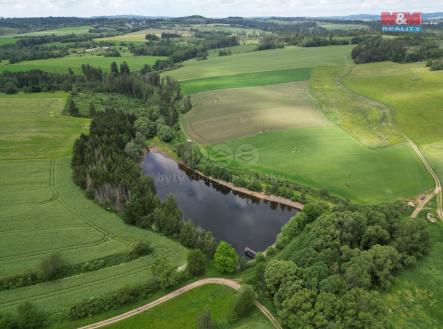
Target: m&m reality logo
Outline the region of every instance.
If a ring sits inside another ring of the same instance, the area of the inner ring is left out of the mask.
[[[381,15],[381,20],[380,20],[383,33],[384,32],[422,32],[422,12],[412,12],[414,13],[406,12],[382,12]]]

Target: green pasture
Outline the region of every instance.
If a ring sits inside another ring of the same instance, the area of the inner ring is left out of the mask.
[[[17,40],[16,38],[8,36],[0,36],[0,46],[6,45],[9,44],[15,44]]]
[[[213,320],[226,323],[237,293],[232,289],[228,287],[217,285],[207,285],[192,290],[167,302],[133,317],[127,319],[110,326],[109,328],[118,329],[137,329],[141,328],[158,329],[192,329],[197,328],[199,316],[208,309]],[[273,328],[272,324],[256,309],[250,316],[230,326],[233,329],[245,329],[249,328],[262,329],[269,329]]]
[[[252,170],[298,182],[317,189],[325,189],[336,195],[358,202],[368,203],[387,202],[414,196],[433,187],[433,182],[422,164],[406,142],[390,147],[374,149],[368,149],[337,127],[325,127],[302,128],[264,133],[251,137],[237,139],[226,143],[234,152],[243,145],[247,145],[248,149],[256,148],[260,157],[257,163],[250,163],[239,160],[232,162],[228,165],[234,168]]]
[[[67,73],[69,67],[70,68],[77,73],[81,72],[81,68],[82,64],[89,64],[101,68],[105,71],[109,71],[112,62],[120,64],[126,60],[131,70],[139,70],[146,64],[153,65],[158,59],[162,59],[164,57],[150,56],[136,56],[128,55],[120,57],[108,57],[86,54],[76,54],[63,57],[29,61],[25,61],[13,64],[9,64],[5,62],[0,62],[0,71],[11,71],[13,72],[30,70],[35,69],[39,69],[44,71],[62,73]]]
[[[397,130],[395,124],[395,117],[390,108],[379,102],[362,96],[347,89],[348,85],[344,86],[341,82],[342,76],[346,74],[353,67],[336,66],[334,67],[323,67],[313,69],[309,83],[311,93],[315,97],[318,108],[333,122],[337,124],[345,131],[365,145],[369,147],[376,147],[389,145],[404,141],[403,137]]]
[[[308,68],[300,68],[302,69],[279,70],[254,73],[238,74],[238,75],[214,77],[200,79],[186,80],[181,82],[180,85],[184,94],[192,94],[200,92],[220,89],[250,87],[277,84],[298,81],[308,80],[310,75],[311,70]]]
[[[250,52],[227,56],[209,58],[206,60],[194,60],[186,61],[183,67],[165,73],[179,80],[189,80],[220,76],[238,75],[239,74],[278,70],[284,70],[300,68],[309,68],[319,66],[337,65],[345,63],[345,56],[349,56],[353,46],[336,46],[305,48],[292,46],[280,49]]]
[[[443,183],[443,140],[442,142],[438,142],[430,144],[424,145],[421,148],[425,155],[428,160],[432,166],[437,175],[441,178],[440,179]]]
[[[402,272],[395,279],[392,289],[383,296],[389,308],[389,318],[394,328],[415,329],[430,329],[443,327],[443,310],[440,303],[443,299],[443,259],[441,256],[443,252],[443,223],[437,223],[435,224],[428,224],[428,229],[431,239],[431,249],[430,254],[426,256],[410,268]]]
[[[88,33],[91,26],[77,26],[73,27],[67,27],[54,29],[38,31],[20,34],[16,35],[19,36],[36,36],[53,35],[51,34],[62,36],[60,35],[77,34],[84,34]]]
[[[389,62],[355,65],[351,72],[342,80],[346,87],[352,91],[386,104],[393,112],[396,124],[402,132],[419,144],[428,144],[443,141],[443,94],[442,90],[443,82],[443,71],[431,71],[422,63],[400,64]]]
[[[368,25],[360,24],[346,24],[342,23],[324,22],[316,22],[318,26],[319,26],[328,30],[344,30],[342,31],[351,30],[369,30],[369,26]]]
[[[74,140],[82,132],[86,132],[89,124],[89,119],[69,117],[61,114],[67,97],[65,93],[41,93],[37,94],[19,94],[10,96],[0,95],[0,166],[1,174],[0,209],[0,278],[36,270],[43,259],[51,254],[59,253],[68,264],[76,264],[118,253],[127,252],[134,243],[141,240],[150,241],[154,249],[153,254],[131,262],[42,284],[0,292],[0,311],[14,311],[17,305],[25,301],[32,302],[44,310],[56,314],[66,310],[69,306],[86,298],[106,293],[144,280],[150,276],[149,265],[158,257],[167,258],[178,266],[184,263],[185,249],[177,243],[152,232],[125,225],[117,215],[107,211],[85,197],[85,193],[72,183],[70,164],[70,156]]]
[[[150,28],[134,32],[132,32],[121,35],[110,37],[100,38],[94,39],[98,42],[102,41],[111,42],[117,42],[144,43],[146,42],[145,36],[148,34],[154,34],[160,37],[162,33],[175,33],[179,34],[184,37],[190,37],[190,32],[182,27],[178,29],[170,28]]]
[[[245,88],[219,90],[199,93],[193,95],[193,109],[182,118],[182,126],[189,137],[202,144],[211,144],[223,142],[232,139],[264,132],[292,128],[330,125],[329,121],[318,111],[312,107],[312,100],[305,82],[294,82],[285,84]]]

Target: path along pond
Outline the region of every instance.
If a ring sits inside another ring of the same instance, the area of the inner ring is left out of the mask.
[[[154,181],[158,195],[162,200],[169,195],[173,195],[185,220],[190,219],[195,224],[212,232],[217,240],[223,240],[229,242],[242,256],[246,246],[256,251],[263,251],[275,242],[276,237],[283,225],[296,213],[295,209],[273,202],[266,201],[239,193],[201,176],[162,154],[157,152],[147,152],[142,164],[144,173],[152,177]]]

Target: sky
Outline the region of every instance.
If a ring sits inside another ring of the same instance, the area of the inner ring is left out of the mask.
[[[0,17],[26,17],[49,16],[74,16],[85,17],[107,15],[131,15],[158,16],[185,16],[198,14],[209,17],[241,16],[245,17],[258,16],[339,16],[353,14],[378,14],[382,11],[410,11],[433,12],[443,12],[443,1],[439,0],[0,0]]]

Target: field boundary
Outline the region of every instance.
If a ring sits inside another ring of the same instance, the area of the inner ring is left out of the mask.
[[[210,284],[224,285],[238,291],[242,287],[237,281],[223,278],[208,278],[196,281],[180,288],[147,304],[117,316],[89,325],[78,328],[81,329],[90,329],[101,328],[142,313],[145,311],[155,307],[183,294],[195,288]],[[260,311],[273,325],[277,329],[282,329],[281,325],[267,308],[257,301],[255,301],[255,304]]]

